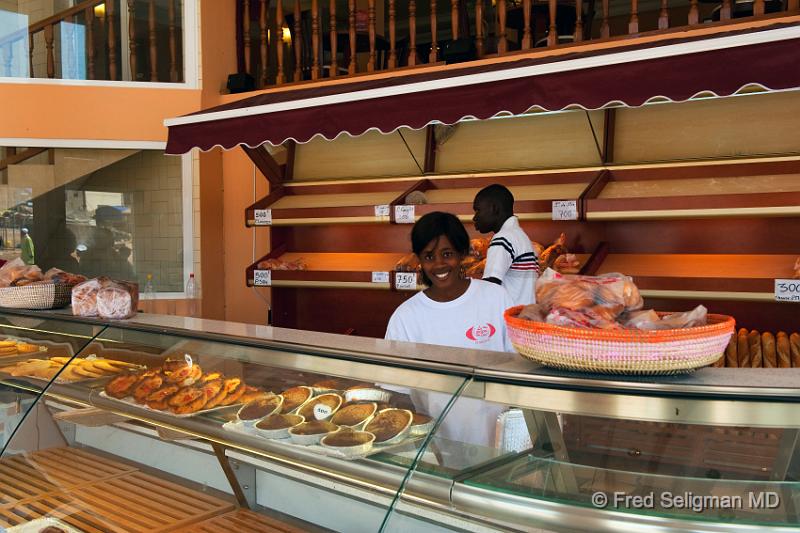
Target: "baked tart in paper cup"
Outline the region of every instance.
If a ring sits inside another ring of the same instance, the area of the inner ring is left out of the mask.
[[[245,426],[250,427],[254,426],[258,421],[279,411],[283,403],[283,397],[279,395],[273,395],[265,397],[258,398],[247,403],[241,407],[237,413],[237,420]]]
[[[304,418],[300,415],[286,414],[272,414],[258,421],[254,426],[258,435],[268,439],[285,439],[289,437],[289,430],[305,422]]]
[[[378,410],[378,405],[372,401],[368,403],[354,403],[348,404],[340,408],[331,418],[331,422],[342,427],[346,427],[355,430],[363,430],[366,425],[372,418]]]
[[[363,431],[355,431],[347,428],[328,435],[322,438],[321,443],[324,448],[335,451],[340,454],[348,458],[356,457],[365,454],[371,450],[375,438],[374,434]]]
[[[280,394],[284,398],[280,413],[283,414],[291,414],[293,413],[308,400],[313,397],[313,388],[306,386],[297,386],[285,390]]]
[[[315,420],[313,421],[308,421],[293,427],[289,431],[289,435],[293,443],[307,446],[310,445],[319,444],[322,438],[329,434],[333,433],[339,430],[339,426],[327,421]]]
[[[435,425],[435,420],[430,416],[426,414],[413,412],[412,422],[409,431],[410,436],[423,436],[429,433]]]
[[[305,420],[328,420],[339,409],[343,402],[343,398],[339,394],[333,393],[324,393],[309,400],[305,403],[297,410],[297,414],[303,416]]]
[[[345,400],[348,402],[360,401],[379,402],[383,402],[388,403],[392,396],[391,392],[382,389],[373,385],[357,385],[347,389],[345,392]]]
[[[369,421],[364,430],[375,435],[374,445],[387,445],[401,442],[408,434],[413,418],[413,412],[403,409],[389,408],[381,411]]]

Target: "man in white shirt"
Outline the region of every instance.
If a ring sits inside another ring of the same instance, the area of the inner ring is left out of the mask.
[[[513,215],[514,196],[505,186],[494,184],[479,191],[473,202],[474,215],[473,220],[476,230],[482,233],[495,232],[489,246],[483,279],[501,285],[505,288],[515,305],[527,305],[535,302],[535,283],[539,273],[539,261],[529,238],[519,224],[518,218]]]

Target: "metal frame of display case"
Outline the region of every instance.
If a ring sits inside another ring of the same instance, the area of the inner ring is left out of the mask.
[[[445,392],[521,407],[532,439],[541,448],[544,436],[556,460],[567,460],[555,412],[618,419],[706,425],[787,428],[776,470],[785,472],[796,450],[800,425],[800,390],[796,386],[800,369],[760,370],[708,368],[687,375],[660,377],[611,377],[563,372],[541,367],[512,354],[492,353],[351,337],[195,319],[146,315],[127,321],[110,323],[89,319],[79,319],[57,313],[3,311],[7,314],[47,319],[74,320],[108,327],[272,350],[268,359],[249,361],[303,371],[313,371]],[[646,527],[661,531],[762,531],[768,526],[709,522],[596,509],[511,494],[470,485],[464,482],[476,468],[449,479],[414,470],[418,463],[411,461],[412,476],[402,467],[375,461],[344,461],[296,448],[288,448],[259,438],[227,432],[210,420],[172,417],[153,411],[146,411],[104,398],[82,386],[53,383],[42,392],[47,398],[67,405],[99,408],[142,423],[192,436],[210,444],[242,507],[249,505],[227,463],[230,457],[322,478],[393,498],[400,487],[402,503],[500,528],[563,528],[568,517],[570,530],[599,531],[638,531]],[[476,470],[486,471],[511,458],[503,457]],[[564,483],[569,484],[569,465],[565,467]],[[20,383],[1,380],[3,384],[20,388]],[[769,527],[775,531],[792,531],[790,527]]]

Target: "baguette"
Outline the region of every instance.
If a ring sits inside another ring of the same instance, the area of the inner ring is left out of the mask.
[[[791,334],[789,338],[790,342],[790,350],[792,362],[792,367],[800,367],[800,334],[795,332]]]
[[[782,331],[777,334],[776,340],[776,344],[778,359],[778,367],[783,368],[787,368],[791,367],[791,355],[789,338],[787,334]]]
[[[751,367],[756,368],[760,368],[764,366],[762,353],[761,336],[759,332],[755,330],[750,332],[748,338],[750,353]]]
[[[764,332],[761,338],[761,342],[763,361],[763,366],[766,368],[777,368],[778,366],[776,347],[776,340],[774,336],[771,332]]]
[[[743,328],[739,332],[737,336],[737,349],[738,367],[742,368],[751,367],[750,352],[747,330]]]
[[[731,337],[725,352],[724,366],[732,368],[738,367],[737,352],[737,337],[734,333]]]

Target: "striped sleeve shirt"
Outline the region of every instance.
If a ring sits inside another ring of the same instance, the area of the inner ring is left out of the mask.
[[[535,302],[534,286],[539,273],[539,262],[530,240],[519,224],[517,217],[513,216],[504,222],[500,230],[492,238],[488,249],[486,266],[484,272],[484,279],[493,277],[501,280],[509,295],[516,305],[526,305]]]

